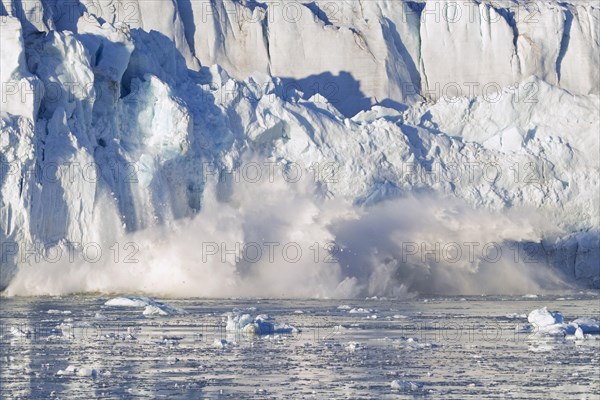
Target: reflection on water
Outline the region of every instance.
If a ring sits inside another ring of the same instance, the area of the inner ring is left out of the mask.
[[[491,297],[345,301],[315,300],[172,300],[168,304],[184,309],[187,313],[163,317],[144,317],[140,308],[119,308],[104,306],[106,298],[82,297],[1,299],[0,398],[65,398],[74,399],[115,398],[318,398],[413,398],[418,395],[433,398],[592,398],[600,396],[600,340],[596,335],[583,341],[560,337],[539,337],[520,329],[528,312],[542,306],[561,311],[567,321],[582,316],[598,317],[600,309],[597,292],[566,297],[510,298]],[[226,331],[223,314],[235,309],[252,314],[268,314],[278,321],[300,327],[302,332],[285,335],[254,336]]]

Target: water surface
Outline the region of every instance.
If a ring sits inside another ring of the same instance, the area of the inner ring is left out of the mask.
[[[417,298],[409,300],[370,299],[366,300],[204,300],[196,299],[162,300],[170,305],[184,309],[186,314],[145,318],[140,308],[119,308],[104,306],[108,297],[80,296],[41,298],[1,298],[0,397],[8,399],[135,399],[139,398],[240,399],[248,398],[273,399],[393,399],[426,398],[597,399],[600,394],[600,342],[598,335],[579,342],[567,337],[540,337],[520,330],[531,310],[545,306],[562,313],[567,322],[584,315],[598,319],[600,308],[598,293],[586,292],[560,296],[518,297],[471,297]],[[302,329],[298,334],[254,336],[226,332],[223,314],[235,309],[252,314],[269,314],[278,322],[290,324]],[[88,376],[58,375],[70,365]]]

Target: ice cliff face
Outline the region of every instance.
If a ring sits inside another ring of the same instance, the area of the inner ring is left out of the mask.
[[[256,159],[273,161],[287,168],[298,167],[316,174],[318,196],[342,200],[368,208],[386,199],[424,192],[465,199],[472,207],[489,210],[533,209],[548,222],[534,237],[506,236],[503,240],[540,242],[546,262],[582,284],[598,284],[599,153],[600,9],[596,2],[434,1],[202,1],[194,0],[134,1],[2,1],[0,8],[1,81],[0,164],[0,239],[3,263],[0,287],[5,287],[28,252],[59,247],[78,249],[84,243],[109,243],[119,237],[201,215],[211,189],[224,204],[238,204],[229,180],[221,178],[212,190],[206,180]],[[249,236],[256,231],[250,222],[238,228]],[[364,291],[375,295],[382,288],[369,284]],[[332,281],[356,277],[339,271]]]

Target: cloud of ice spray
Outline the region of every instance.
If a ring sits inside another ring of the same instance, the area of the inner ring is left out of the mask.
[[[537,291],[561,284],[560,280],[541,262],[527,262],[516,244],[539,240],[541,233],[551,230],[542,218],[526,210],[509,210],[502,213],[473,208],[462,201],[431,194],[412,195],[366,207],[358,207],[339,199],[326,199],[316,193],[314,184],[308,179],[292,184],[283,179],[281,171],[277,171],[276,179],[256,182],[241,181],[234,185],[223,202],[223,182],[207,184],[202,211],[192,220],[173,221],[166,225],[131,234],[120,233],[119,238],[106,238],[100,247],[111,255],[96,263],[67,260],[65,256],[55,263],[41,263],[21,267],[6,291],[7,295],[55,295],[86,292],[121,293],[142,293],[172,297],[323,297],[346,298],[361,296],[404,296],[415,292],[452,294],[517,293]]]
[[[552,230],[539,214],[524,210],[507,210],[500,212],[473,208],[461,200],[429,194],[412,196],[382,203],[368,209],[361,209],[359,218],[339,221],[331,228],[338,244],[351,251],[340,253],[340,264],[349,266],[348,274],[356,277],[362,292],[371,295],[382,293],[395,294],[407,289],[421,293],[466,294],[496,293],[500,294],[525,293],[559,287],[563,282],[545,265],[539,242],[542,232],[548,233]]]

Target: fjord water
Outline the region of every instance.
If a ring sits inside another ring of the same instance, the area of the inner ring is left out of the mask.
[[[139,308],[113,307],[105,305],[107,298],[88,296],[5,298],[1,299],[0,398],[38,399],[59,398],[80,399],[104,398],[269,399],[292,398],[336,399],[471,398],[558,399],[567,398],[592,399],[600,396],[600,335],[587,335],[583,341],[564,336],[540,337],[521,329],[530,311],[541,307],[561,311],[566,322],[585,316],[597,318],[600,313],[599,292],[574,292],[560,295],[520,296],[422,297],[405,300],[378,299],[354,300],[211,300],[191,299],[167,300],[168,304],[186,312],[162,317],[143,316]],[[298,333],[255,336],[225,331],[224,314],[233,310],[251,314],[267,314],[282,323],[288,323],[300,329]]]

